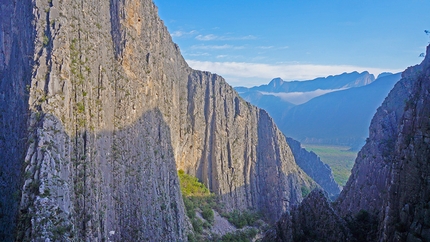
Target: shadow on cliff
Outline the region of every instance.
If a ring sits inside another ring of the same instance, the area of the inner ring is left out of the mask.
[[[288,210],[290,206],[299,204],[303,198],[301,190],[305,187],[310,190],[310,185],[305,182],[298,172],[292,172],[286,175],[285,170],[290,170],[290,166],[295,166],[295,163],[289,163],[287,155],[291,155],[291,161],[293,161],[292,154],[285,153],[286,151],[281,149],[277,137],[277,130],[272,120],[265,110],[258,110],[258,141],[255,152],[246,150],[242,158],[243,162],[232,162],[230,147],[227,143],[220,146],[226,145],[227,157],[221,160],[217,160],[211,155],[217,147],[214,143],[215,135],[213,134],[205,138],[210,140],[205,142],[210,144],[203,150],[202,154],[209,154],[206,156],[202,156],[198,164],[197,177],[215,193],[225,205],[225,211],[242,210],[253,210],[262,214],[266,221],[270,223],[276,222],[284,212]],[[220,189],[221,184],[227,183],[228,189]],[[243,179],[243,186],[237,186],[237,184],[239,179]],[[256,161],[249,157],[256,155]],[[221,165],[222,169],[216,167]],[[222,190],[227,191],[222,194]],[[224,174],[218,174],[219,171]]]
[[[0,241],[13,241],[13,232],[16,226],[15,220],[18,209],[21,171],[25,154],[26,138],[26,127],[28,119],[28,92],[27,87],[30,83],[33,63],[34,46],[36,34],[32,27],[32,19],[33,5],[29,3],[31,1],[2,1],[0,21],[1,25],[0,34],[0,48],[2,51],[0,55]]]
[[[38,114],[41,119],[35,129],[43,129],[44,137],[51,137],[50,132],[56,133],[55,140],[35,140],[34,154],[43,154],[35,168],[26,170],[34,170],[33,174],[26,179],[38,179],[38,187],[24,186],[24,194],[32,200],[22,204],[19,219],[19,240],[34,239],[42,236],[42,230],[52,231],[51,238],[68,235],[69,239],[107,239],[117,241],[151,241],[177,241],[186,238],[187,225],[170,135],[170,130],[159,110],[155,109],[146,112],[130,126],[97,132],[91,132],[82,128],[73,138],[66,134],[60,120],[50,114]],[[40,143],[48,141],[54,143],[52,147],[41,147]],[[61,157],[59,161],[54,159],[47,163],[46,157]],[[66,182],[56,184],[53,177],[57,177]],[[50,205],[63,211],[49,211]],[[59,229],[65,230],[62,236],[56,233]],[[40,215],[44,222],[34,222]],[[64,136],[64,142],[58,142],[59,136]],[[39,200],[47,199],[41,208]],[[51,129],[61,127],[63,132]],[[67,221],[55,221],[62,217]]]

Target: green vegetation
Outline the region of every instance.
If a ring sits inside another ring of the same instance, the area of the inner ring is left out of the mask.
[[[258,232],[258,229],[254,228],[248,228],[240,230],[220,236],[215,234],[208,235],[208,231],[212,226],[214,222],[214,210],[222,211],[223,206],[219,202],[214,194],[210,192],[208,188],[197,179],[197,178],[187,174],[183,170],[179,170],[178,174],[180,182],[180,186],[187,215],[190,219],[193,227],[194,233],[188,234],[188,241],[194,242],[201,241],[208,241],[209,237],[211,241],[224,242],[231,241],[248,242],[252,240]],[[239,229],[248,226],[256,226],[256,223],[261,217],[259,213],[251,211],[240,211],[236,210],[230,213],[222,213],[222,216],[228,219],[228,221],[234,225]],[[200,212],[202,219],[196,215],[196,212]]]
[[[234,210],[233,212],[225,214],[222,216],[227,218],[229,222],[236,226],[239,229],[244,227],[245,226],[251,226],[260,218],[260,214],[256,212],[248,211],[244,211]]]
[[[311,192],[309,188],[306,186],[302,186],[301,188],[302,196],[303,198],[307,196]]]
[[[209,190],[205,185],[199,182],[197,178],[187,174],[182,170],[178,170],[178,174],[180,182],[180,186],[183,196],[190,197],[208,197],[212,196],[212,195]]]
[[[202,207],[202,213],[201,213],[203,218],[209,222],[211,224],[213,224],[214,220],[214,213],[211,207],[207,204],[206,205]]]
[[[304,145],[306,150],[311,151],[315,153],[320,157],[322,161],[330,166],[333,171],[334,178],[337,183],[342,186],[346,186],[345,185],[351,173],[351,170],[354,164],[356,156],[357,156],[357,152],[351,151],[349,147],[341,146],[335,146],[313,145],[309,145]]]
[[[219,239],[214,240],[216,241],[225,242],[248,242],[252,241],[252,237],[253,239],[257,234],[258,233],[257,229],[253,228],[249,228],[249,229],[237,231],[233,233],[228,233],[221,237],[223,238]]]
[[[47,46],[49,44],[49,40],[48,36],[44,35],[43,34],[43,39],[42,44],[43,42],[43,46]]]
[[[180,182],[180,186],[187,215],[190,219],[193,226],[194,232],[196,233],[196,237],[193,235],[189,235],[189,241],[199,241],[204,228],[210,228],[214,221],[214,214],[213,209],[217,207],[216,198],[214,194],[212,194],[206,186],[200,182],[199,182],[197,178],[186,174],[183,170],[179,170],[178,174]],[[200,218],[196,217],[196,212],[198,209],[201,213],[201,214],[205,221],[202,221]]]

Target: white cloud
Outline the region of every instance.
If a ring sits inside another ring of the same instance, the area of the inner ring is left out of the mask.
[[[213,40],[219,38],[218,36],[211,34],[207,35],[199,35],[195,37],[197,40],[206,41]]]
[[[213,34],[210,34],[206,35],[197,35],[195,38],[198,40],[203,41],[220,40],[245,40],[256,39],[256,37],[252,35],[242,36],[236,36],[238,37],[232,36],[218,36]]]
[[[197,33],[197,31],[193,30],[188,32],[182,31],[175,31],[171,33],[171,36],[174,37],[181,37],[189,35],[193,35]]]
[[[231,49],[244,49],[244,46],[236,46],[225,44],[223,45],[194,45],[189,48],[194,49],[212,50]]]
[[[257,47],[257,48],[265,50],[274,48],[274,46],[261,46]]]
[[[248,36],[232,37],[226,37],[225,40],[248,40],[257,39],[257,37],[252,35],[246,35]]]
[[[189,56],[210,56],[210,54],[205,52],[198,52],[196,53],[192,53],[186,54]]]
[[[284,100],[294,104],[299,105],[304,103],[318,96],[319,96],[332,92],[343,90],[347,89],[346,88],[342,88],[340,89],[334,89],[326,90],[318,89],[314,91],[306,92],[297,92],[283,93],[285,92],[278,93],[264,92],[260,92],[264,95],[271,95],[279,97]]]
[[[187,60],[188,64],[195,69],[208,71],[222,75],[232,86],[246,86],[248,87],[257,85],[266,84],[275,77],[280,77],[285,80],[310,80],[319,77],[323,77],[340,74],[346,72],[351,72],[356,71],[360,72],[364,71],[368,71],[376,76],[383,72],[389,72],[396,73],[404,70],[396,69],[388,69],[343,65],[326,65],[304,64],[275,64],[275,65],[256,63],[236,62],[213,62],[205,61]],[[219,48],[232,48],[232,46],[224,45],[226,46],[219,46]],[[237,80],[233,82],[232,80]]]

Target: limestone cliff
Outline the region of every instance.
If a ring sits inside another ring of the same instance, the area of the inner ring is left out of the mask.
[[[297,164],[302,169],[325,191],[331,200],[335,200],[341,192],[340,186],[335,182],[331,168],[327,164],[323,163],[319,157],[313,152],[310,152],[301,147],[301,143],[291,138],[287,138],[287,142],[290,147],[292,151]]]
[[[359,154],[349,180],[344,190],[337,201],[339,209],[343,215],[356,214],[361,210],[365,210],[376,215],[379,219],[378,238],[382,241],[430,241],[430,235],[430,148],[430,45],[427,49],[427,56],[421,64],[407,69],[402,75],[402,79],[395,86],[376,113],[369,129],[369,138]]]
[[[190,69],[158,16],[156,6],[149,0],[57,0],[35,1],[1,1],[0,60],[1,139],[0,202],[0,241],[37,241],[42,239],[80,241],[131,241],[186,241],[189,228],[178,184],[176,170],[180,168],[197,177],[222,198],[228,209],[254,209],[263,212],[269,221],[276,221],[285,210],[302,200],[302,188],[309,188],[312,182],[296,164],[284,137],[267,113],[242,100],[232,88],[218,75]]]
[[[318,238],[323,240],[333,235],[332,230],[323,228],[328,224],[343,227],[347,223],[347,233],[353,241],[430,241],[430,109],[430,46],[428,46],[426,59],[419,65],[409,68],[402,74],[402,78],[395,86],[376,113],[369,128],[370,134],[365,145],[359,153],[350,178],[339,197],[333,205],[335,213],[343,219],[338,220],[336,216],[320,224],[314,224],[318,233]],[[303,208],[310,203],[324,204],[327,200],[322,196],[313,196],[297,209],[293,209],[292,213],[305,213],[299,220],[285,214],[273,232],[268,234],[267,239],[276,238],[280,241],[290,241],[291,236],[301,232],[303,228],[291,225],[295,221],[302,223],[310,219],[320,221],[320,215],[332,211],[330,206],[322,205],[318,213]],[[284,233],[287,239],[279,239]]]

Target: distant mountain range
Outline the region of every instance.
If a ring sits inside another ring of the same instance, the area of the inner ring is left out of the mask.
[[[279,78],[273,79],[269,84],[251,88],[239,87],[235,88],[244,99],[255,105],[268,111],[279,127],[287,137],[291,137],[303,143],[309,143],[339,145],[346,145],[356,149],[360,148],[368,135],[368,128],[372,117],[396,82],[401,78],[401,74],[384,73],[379,75],[377,79],[367,72],[354,72],[306,81],[298,81],[286,82]]]
[[[268,85],[263,85],[255,87],[250,88],[242,87],[238,87],[234,88],[239,92],[243,92],[255,91],[264,92],[285,93],[298,92],[307,92],[314,91],[319,89],[323,90],[338,89],[346,88],[363,86],[371,83],[375,80],[374,75],[370,74],[366,71],[361,73],[356,72],[348,73],[344,73],[340,75],[316,78],[316,79],[305,81],[292,81],[288,82],[284,81],[280,78],[276,78],[271,81]]]

